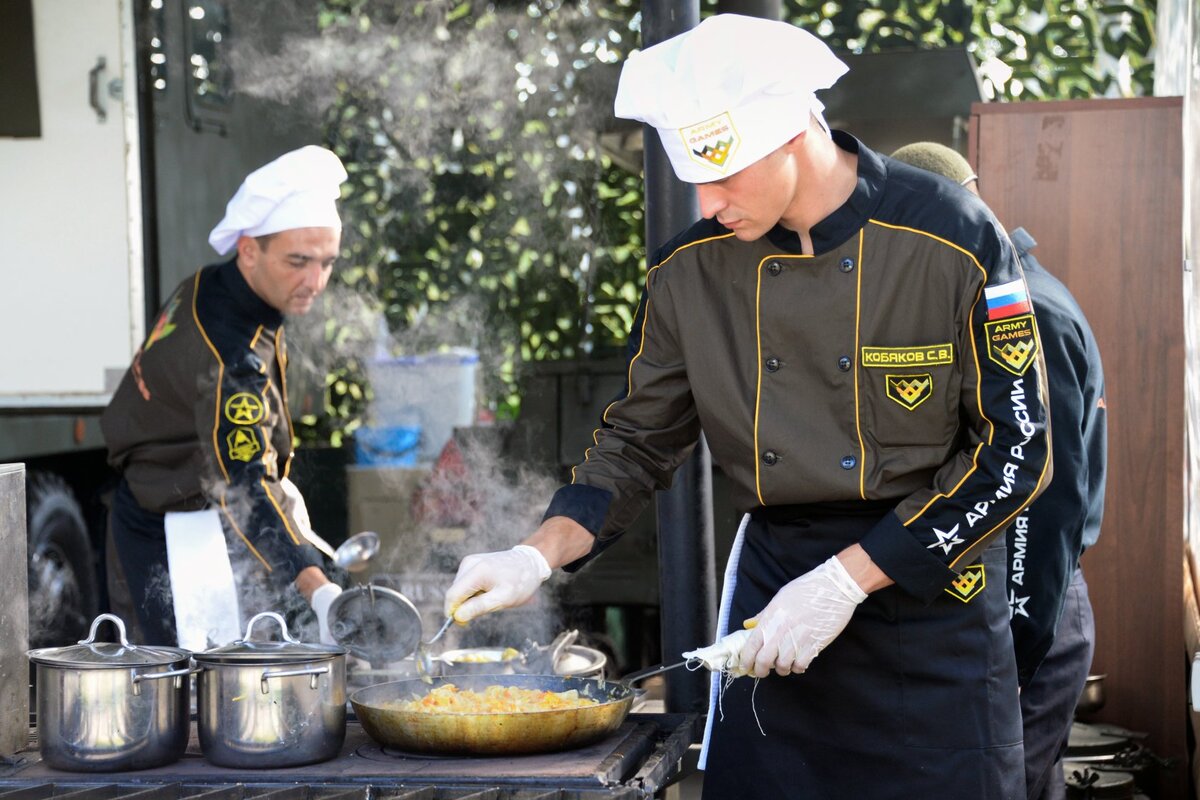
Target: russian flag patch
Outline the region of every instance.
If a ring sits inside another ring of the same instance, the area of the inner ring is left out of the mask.
[[[1000,319],[1031,312],[1031,306],[1024,280],[1017,279],[997,286],[985,287],[985,295],[989,320]]]

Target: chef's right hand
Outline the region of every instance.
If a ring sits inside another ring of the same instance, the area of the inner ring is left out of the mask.
[[[542,582],[550,577],[551,569],[547,561],[540,551],[530,545],[518,545],[510,550],[469,555],[462,560],[455,579],[446,595],[444,606],[445,613],[462,624],[489,612],[523,604],[531,599]]]

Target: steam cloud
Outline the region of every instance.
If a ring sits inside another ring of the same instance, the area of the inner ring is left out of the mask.
[[[535,67],[518,68],[515,45],[537,34],[525,12],[496,12],[496,24],[447,31],[440,22],[442,14],[392,9],[399,18],[391,28],[278,34],[278,30],[313,30],[312,18],[286,4],[262,3],[262,25],[240,17],[229,58],[239,93],[271,100],[319,120],[347,90],[379,120],[374,143],[387,161],[380,166],[394,186],[387,199],[393,213],[427,189],[429,163],[463,148],[466,142],[516,128],[539,110],[516,100],[543,91],[574,91],[582,73],[561,71],[563,86],[548,77],[535,85],[530,77]],[[423,488],[423,495],[459,496],[468,512],[460,519],[425,517],[411,530],[396,532],[393,546],[379,554],[374,572],[387,574],[405,586],[424,615],[428,636],[441,624],[442,599],[459,560],[466,554],[509,548],[535,529],[558,479],[504,460],[495,442],[464,441],[462,454],[468,486],[450,475],[435,473]],[[321,380],[331,365],[351,358],[363,364],[378,353],[421,353],[439,343],[479,349],[485,376],[498,352],[494,333],[483,329],[476,299],[464,297],[413,320],[406,330],[380,338],[382,305],[375,297],[332,284],[313,314],[288,322],[291,383],[298,371],[309,382]],[[445,645],[520,644],[526,637],[545,643],[561,628],[552,586],[543,588],[533,606],[491,616],[464,630],[451,626]],[[262,610],[303,611],[303,602],[293,590],[282,599],[253,564],[234,561],[235,577],[242,591],[243,617]],[[564,23],[541,52],[555,51],[566,60],[594,50],[583,43],[602,39],[608,25],[585,12],[562,10]],[[594,104],[575,104],[568,119],[555,120],[562,149],[571,141],[592,145],[611,108],[600,91]],[[526,183],[509,183],[512,203],[540,209],[543,188],[529,176]],[[587,252],[592,231],[583,223],[576,230],[580,253]],[[348,217],[343,245],[361,235]],[[316,641],[316,626],[297,632],[307,641]],[[339,338],[327,335],[334,327],[347,332]],[[538,236],[536,211],[529,222]]]

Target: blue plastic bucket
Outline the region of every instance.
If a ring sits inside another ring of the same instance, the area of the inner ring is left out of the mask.
[[[417,464],[421,441],[421,428],[412,426],[393,426],[371,427],[364,426],[354,433],[356,463],[364,465],[391,466],[413,466]]]

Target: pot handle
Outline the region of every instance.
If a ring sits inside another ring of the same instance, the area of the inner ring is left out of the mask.
[[[136,645],[132,645],[127,641],[126,630],[123,621],[115,615],[108,613],[103,613],[94,618],[91,625],[88,638],[77,642],[78,644],[87,645],[94,643],[98,629],[101,623],[107,620],[113,623],[118,633],[119,644],[128,649],[136,649]]]
[[[154,673],[135,673],[132,678],[135,695],[140,695],[141,691],[140,683],[144,680],[156,680],[170,677],[175,679],[175,686],[178,688],[181,684],[179,679],[184,676],[188,676],[201,672],[202,668],[193,664],[186,668]]]
[[[290,670],[264,670],[261,677],[260,686],[262,694],[268,694],[269,690],[268,679],[273,678],[291,677],[307,675],[311,676],[309,681],[311,689],[316,689],[318,684],[318,676],[330,672],[330,666],[324,666],[322,667],[314,667]]]
[[[302,644],[298,640],[292,637],[289,632],[284,618],[276,612],[270,611],[264,611],[255,615],[248,621],[245,633],[242,641],[250,641],[254,624],[260,620],[266,618],[274,619],[279,625],[281,632],[282,640],[294,644]]]

